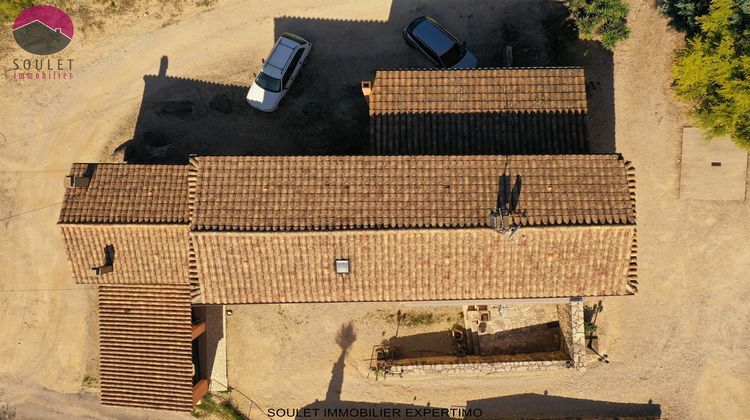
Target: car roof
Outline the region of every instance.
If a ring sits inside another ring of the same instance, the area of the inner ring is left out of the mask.
[[[443,30],[431,19],[427,18],[421,22],[413,29],[412,33],[421,40],[438,55],[442,55],[455,45],[456,41]]]
[[[267,59],[262,69],[263,73],[276,78],[281,78],[284,70],[289,62],[294,53],[300,46],[300,44],[286,37],[281,36],[277,41]]]

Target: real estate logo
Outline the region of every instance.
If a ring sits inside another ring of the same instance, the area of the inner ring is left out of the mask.
[[[13,23],[13,35],[20,47],[30,53],[38,55],[49,55],[62,51],[71,42],[74,32],[72,20],[64,11],[52,6],[33,6],[22,11]]]
[[[45,56],[58,53],[67,47],[72,40],[74,33],[73,23],[69,15],[61,9],[51,6],[41,5],[27,8],[18,15],[12,26],[13,36],[18,45],[28,53]],[[14,69],[13,80],[56,80],[73,78],[73,58],[13,58]]]

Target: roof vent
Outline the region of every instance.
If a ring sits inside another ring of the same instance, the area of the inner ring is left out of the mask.
[[[335,270],[337,274],[349,274],[350,272],[350,263],[349,259],[336,259],[335,262]]]

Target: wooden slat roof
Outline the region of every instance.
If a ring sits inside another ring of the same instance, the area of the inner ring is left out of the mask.
[[[129,285],[125,286],[105,285],[99,287],[99,330],[101,385],[102,404],[192,412],[193,405],[192,396],[193,376],[190,291],[187,284],[169,285]]]

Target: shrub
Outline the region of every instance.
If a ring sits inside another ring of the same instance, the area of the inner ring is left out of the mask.
[[[627,17],[629,10],[629,6],[620,0],[567,0],[568,7],[579,31],[581,38],[599,40],[606,49],[614,49],[615,45],[629,36],[630,31],[627,25]]]
[[[597,327],[594,323],[590,322],[585,322],[584,325],[584,331],[585,337],[589,337],[593,336],[596,332],[597,331]]]
[[[750,149],[750,68],[750,31],[747,19],[748,15],[733,5],[732,0],[713,0],[708,14],[697,18],[700,25],[700,33],[688,40],[686,48],[678,54],[673,70],[675,82],[675,91],[679,98],[694,104],[691,114],[704,129],[712,136],[729,135],[741,148]]]
[[[699,33],[701,29],[699,18],[709,13],[711,0],[665,0],[659,8],[664,15],[670,18],[670,25],[676,29],[687,33],[688,36],[693,36]],[[734,5],[734,10],[730,18],[730,22],[739,28],[748,26],[750,14],[750,0],[735,0]]]
[[[708,13],[710,4],[710,0],[665,0],[663,4],[659,7],[661,13],[670,18],[670,25],[676,29],[685,32],[689,35],[697,33],[700,29],[698,18]]]
[[[33,0],[4,0],[0,2],[0,23],[12,23],[16,18],[20,12],[29,7],[33,5]]]

